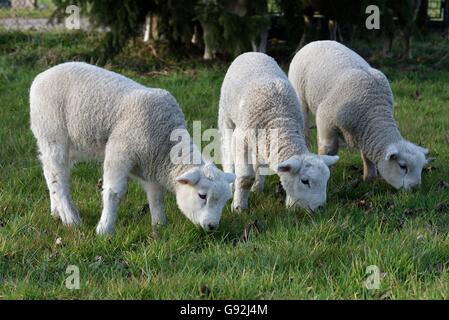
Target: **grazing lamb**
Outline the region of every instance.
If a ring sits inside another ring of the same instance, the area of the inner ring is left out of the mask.
[[[343,45],[333,41],[316,41],[305,46],[294,57],[289,70],[289,78],[301,100],[301,106],[307,123],[307,114],[310,110],[316,117],[319,150],[319,154],[335,155],[338,151],[338,144],[340,135],[350,145],[360,149],[364,165],[364,180],[373,179],[377,174],[376,166],[383,178],[397,189],[402,188],[409,189],[421,183],[421,171],[426,162],[426,155],[428,150],[413,144],[403,139],[394,120],[393,109],[393,97],[388,80],[382,72],[373,68],[357,54]],[[306,125],[306,137],[308,132]]]
[[[254,189],[263,189],[264,176],[259,169],[267,167],[278,173],[282,184],[286,191],[286,206],[298,206],[313,211],[324,205],[326,198],[326,188],[330,173],[329,167],[338,161],[338,156],[318,156],[309,152],[303,136],[303,121],[297,96],[287,77],[272,58],[262,53],[244,53],[235,59],[227,71],[221,90],[218,124],[222,140],[222,160],[224,172],[236,172],[235,190],[232,207],[237,211],[248,209],[248,194],[254,183]],[[277,134],[270,134],[276,130]]]
[[[97,229],[99,235],[113,232],[119,202],[125,192],[129,176],[139,180],[147,194],[151,215],[152,225],[165,224],[166,218],[163,209],[163,188],[176,193],[176,201],[184,215],[207,231],[214,229],[218,226],[222,210],[226,202],[232,195],[230,185],[236,177],[231,174],[224,173],[203,159],[187,133],[183,114],[173,96],[165,90],[145,87],[121,75],[84,63],[71,62],[56,66],[38,75],[31,86],[30,99],[31,128],[37,140],[44,173],[50,194],[52,215],[61,219],[66,226],[80,223],[80,217],[70,198],[69,187],[70,166],[77,161],[84,159],[103,160],[103,210]],[[169,134],[175,130],[184,131],[188,138],[185,143],[189,152],[185,157],[198,156],[201,164],[175,164],[170,157],[172,147],[180,142],[171,141]]]

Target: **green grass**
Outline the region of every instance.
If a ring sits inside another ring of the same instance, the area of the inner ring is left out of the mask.
[[[101,201],[96,185],[102,168],[94,163],[77,164],[72,175],[72,196],[83,217],[83,226],[77,229],[68,229],[50,217],[48,194],[37,155],[36,144],[29,129],[28,92],[32,80],[40,71],[63,61],[88,59],[90,50],[98,41],[97,35],[76,33],[24,33],[14,34],[2,33],[0,40],[0,298],[90,299],[107,298],[268,299],[284,298],[293,299],[374,299],[449,298],[449,209],[438,210],[438,204],[449,204],[449,191],[438,186],[440,180],[449,180],[449,113],[449,74],[444,57],[448,47],[435,39],[417,43],[419,61],[373,60],[387,75],[392,83],[396,106],[395,114],[402,133],[407,139],[429,148],[436,159],[424,174],[422,188],[410,193],[395,191],[381,180],[352,187],[350,182],[361,175],[361,161],[357,151],[340,150],[341,160],[333,170],[329,186],[328,204],[325,210],[311,216],[302,210],[286,210],[274,193],[275,177],[270,178],[263,194],[252,194],[250,198],[251,212],[243,215],[233,214],[227,204],[218,233],[207,234],[192,225],[177,209],[173,195],[166,194],[166,210],[170,224],[156,233],[152,232],[149,214],[141,211],[147,199],[136,183],[131,183],[121,206],[115,235],[110,239],[95,236],[95,227],[100,215]],[[198,60],[180,62],[150,58],[143,48],[138,57],[126,52],[110,63],[109,67],[149,86],[165,88],[172,92],[184,110],[189,125],[195,120],[203,120],[203,129],[216,125],[219,91],[227,63],[205,64]],[[383,273],[380,290],[367,290],[363,285],[366,267],[377,265]],[[67,265],[79,265],[81,280],[81,290],[68,290],[65,286]],[[257,218],[266,225],[265,231],[251,233],[248,241],[240,241],[244,228]],[[363,43],[356,47],[368,57],[371,49]],[[420,93],[420,100],[414,99],[417,87]]]
[[[40,18],[49,18],[55,9],[55,5],[54,5],[52,0],[37,0],[37,8],[14,8],[0,7],[0,19],[9,18],[31,18],[35,19]]]
[[[20,18],[29,18],[38,19],[43,18],[48,19],[51,15],[53,11],[53,9],[33,9],[19,8],[15,9],[5,8],[0,8],[0,19],[13,18],[15,19]]]

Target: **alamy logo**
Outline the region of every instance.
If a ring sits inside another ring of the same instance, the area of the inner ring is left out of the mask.
[[[70,30],[79,30],[80,28],[80,8],[75,5],[71,5],[66,8],[65,13],[70,15],[65,19],[65,27]]]
[[[75,265],[69,265],[66,269],[65,273],[69,275],[66,279],[65,284],[66,288],[70,290],[76,290],[80,289],[80,276],[79,267]]]
[[[370,5],[366,7],[365,13],[370,15],[366,18],[365,25],[368,30],[374,30],[372,29],[379,30],[380,28],[380,10],[378,6],[374,5]]]
[[[375,265],[371,265],[367,267],[365,272],[366,278],[364,282],[364,287],[369,290],[376,290],[380,288],[381,273],[379,267]]]
[[[173,130],[170,135],[170,141],[175,142],[170,150],[170,159],[173,164],[201,164],[203,155],[207,159],[217,164],[222,164],[221,151],[221,145],[225,140],[230,142],[231,149],[226,151],[235,156],[233,163],[234,165],[247,164],[260,164],[265,162],[269,158],[273,163],[277,163],[279,159],[279,148],[280,136],[279,129],[256,129],[238,130],[226,129],[221,132],[214,128],[210,128],[202,132],[201,127],[201,121],[193,121],[193,133],[191,137],[186,129],[182,128]],[[266,176],[274,173],[267,168],[260,168]],[[201,142],[208,143],[203,147]],[[253,146],[253,150],[250,150],[249,145]]]

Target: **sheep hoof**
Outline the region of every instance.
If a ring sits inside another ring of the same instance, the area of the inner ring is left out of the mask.
[[[363,181],[367,182],[375,180],[377,177],[377,175],[375,174],[372,174],[368,175],[363,175]]]
[[[263,192],[264,186],[263,184],[253,184],[253,186],[251,188],[251,192],[256,192],[260,193]]]
[[[238,206],[234,207],[233,206],[233,211],[238,213],[241,214],[249,211],[248,207]]]
[[[59,212],[55,209],[56,210],[51,211],[50,215],[54,218],[52,219],[59,220],[60,220],[60,216]]]
[[[97,235],[101,236],[110,235],[113,233],[113,228],[110,226],[104,225],[106,224],[99,223],[96,229],[96,231]]]
[[[76,214],[62,215],[60,213],[59,217],[64,225],[69,227],[81,225],[81,220],[79,215],[77,212]]]

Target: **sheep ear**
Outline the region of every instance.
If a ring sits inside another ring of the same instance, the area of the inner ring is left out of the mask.
[[[425,155],[426,155],[430,152],[429,151],[427,148],[419,147],[421,146],[416,146],[418,150],[424,154]]]
[[[276,166],[276,171],[279,173],[283,173],[287,172],[294,173],[298,172],[300,167],[300,162],[299,160],[294,158],[291,158],[284,161]]]
[[[329,167],[330,167],[336,164],[339,159],[339,156],[332,156],[324,155],[320,155],[320,159]]]
[[[176,181],[182,184],[196,185],[199,182],[200,178],[200,173],[198,169],[195,168],[188,171],[180,176],[176,178]]]
[[[224,178],[227,183],[232,183],[234,182],[236,178],[235,174],[226,172],[224,172]]]
[[[399,153],[399,151],[396,146],[392,146],[388,148],[387,151],[385,158],[385,160],[397,160]]]

